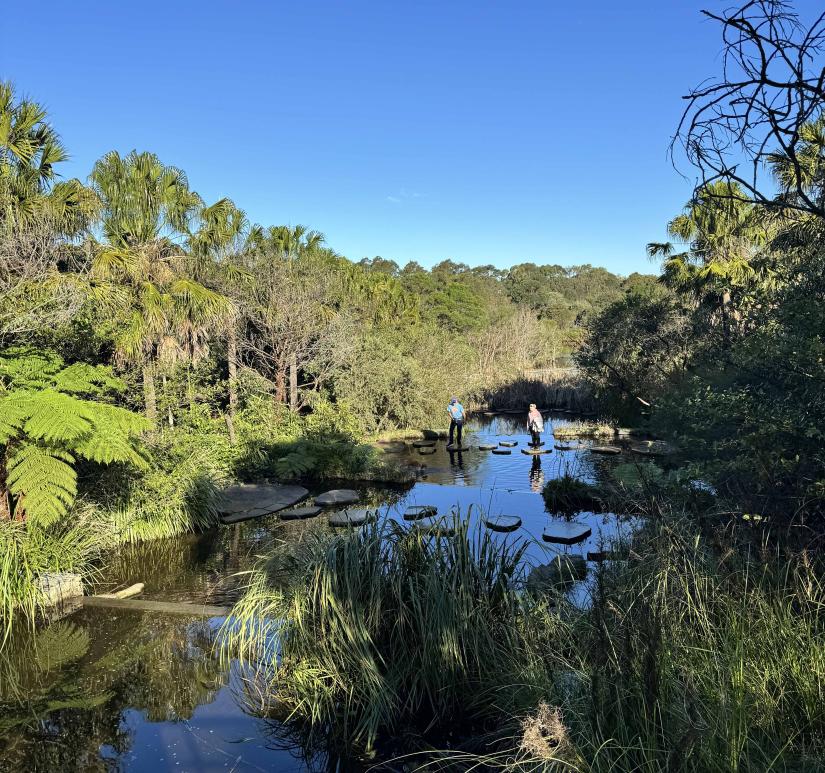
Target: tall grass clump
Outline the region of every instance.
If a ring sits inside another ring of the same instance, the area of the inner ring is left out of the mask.
[[[445,759],[455,765],[489,764],[508,770],[671,773],[722,773],[825,770],[825,588],[806,555],[780,559],[777,553],[752,556],[729,549],[722,553],[711,550],[685,523],[655,523],[635,538],[630,562],[617,562],[597,572],[591,607],[567,628],[556,628],[555,643],[548,648],[555,678],[546,684],[544,702],[513,731],[520,739],[483,760],[467,755],[453,755]]]
[[[542,683],[543,661],[528,643],[533,616],[516,586],[525,544],[494,539],[487,533],[469,532],[467,522],[456,518],[456,536],[432,539],[388,520],[332,537],[319,536],[276,553],[253,574],[248,592],[235,608],[224,630],[224,652],[257,665],[262,691],[294,718],[330,732],[350,749],[370,750],[382,734],[466,728],[511,711],[523,702],[527,685]]]
[[[44,609],[44,597],[40,583],[41,576],[48,573],[71,572],[86,575],[92,571],[94,563],[108,542],[108,538],[95,524],[82,517],[77,517],[71,525],[62,525],[46,529],[31,527],[20,521],[0,521],[0,645],[7,639],[14,621],[20,617],[32,623]]]

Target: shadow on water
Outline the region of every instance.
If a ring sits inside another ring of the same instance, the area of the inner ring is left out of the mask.
[[[0,770],[61,771],[291,771],[342,770],[347,766],[324,748],[324,738],[292,723],[257,717],[255,696],[235,665],[225,670],[212,652],[217,620],[200,621],[135,611],[83,608],[37,631],[19,630],[0,654]],[[529,439],[522,414],[477,417],[468,422],[464,439],[467,452],[449,452],[443,439],[436,441],[435,452],[423,455],[411,444],[392,450],[397,461],[418,467],[421,480],[403,488],[356,484],[363,498],[359,505],[401,522],[409,504],[433,505],[443,514],[458,510],[480,526],[481,513],[519,515],[523,526],[512,535],[495,535],[499,539],[527,538],[527,564],[548,563],[558,552],[586,554],[617,538],[629,521],[611,514],[579,513],[574,518],[590,527],[593,535],[571,548],[542,541],[544,527],[561,517],[547,514],[540,492],[547,480],[567,474],[596,482],[614,461],[590,454],[586,439],[578,449],[531,457],[521,453]],[[111,557],[101,590],[144,581],[146,598],[229,605],[242,594],[246,570],[275,545],[300,541],[309,533],[329,529],[324,516],[307,521],[281,522],[275,515],[191,535],[124,547]],[[516,443],[509,455],[495,455],[477,447],[504,442]],[[570,422],[569,415],[551,414],[544,441],[552,449],[551,427]],[[313,487],[313,494],[333,485]],[[586,582],[577,592],[587,594]]]

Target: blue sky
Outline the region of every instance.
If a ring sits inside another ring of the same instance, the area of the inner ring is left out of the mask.
[[[45,103],[72,156],[64,174],[86,178],[94,160],[109,150],[150,150],[187,172],[191,184],[208,202],[227,195],[259,223],[302,223],[325,232],[331,247],[353,259],[376,256],[431,265],[443,259],[505,267],[516,262],[591,263],[622,273],[653,270],[644,253],[645,242],[664,239],[666,221],[680,211],[692,185],[673,170],[666,153],[686,89],[720,70],[718,29],[699,15],[699,7],[723,7],[716,1],[650,0],[571,2],[362,2],[222,2],[177,0],[110,3],[45,1],[33,9],[16,2],[1,15],[0,77],[13,79],[19,90]]]

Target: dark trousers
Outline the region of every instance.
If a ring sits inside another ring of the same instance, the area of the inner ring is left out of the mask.
[[[449,444],[452,445],[454,440],[454,433],[458,432],[457,433],[457,443],[460,447],[462,442],[462,437],[463,421],[458,421],[451,419],[449,430]]]
[[[539,447],[541,443],[540,438],[540,433],[535,430],[530,430],[531,438],[531,445],[535,447]]]

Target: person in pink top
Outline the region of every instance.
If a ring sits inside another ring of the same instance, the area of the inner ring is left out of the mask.
[[[530,404],[527,420],[527,428],[531,435],[531,442],[529,445],[536,448],[540,447],[541,443],[540,435],[544,430],[544,424],[542,415],[538,410],[535,404]]]

